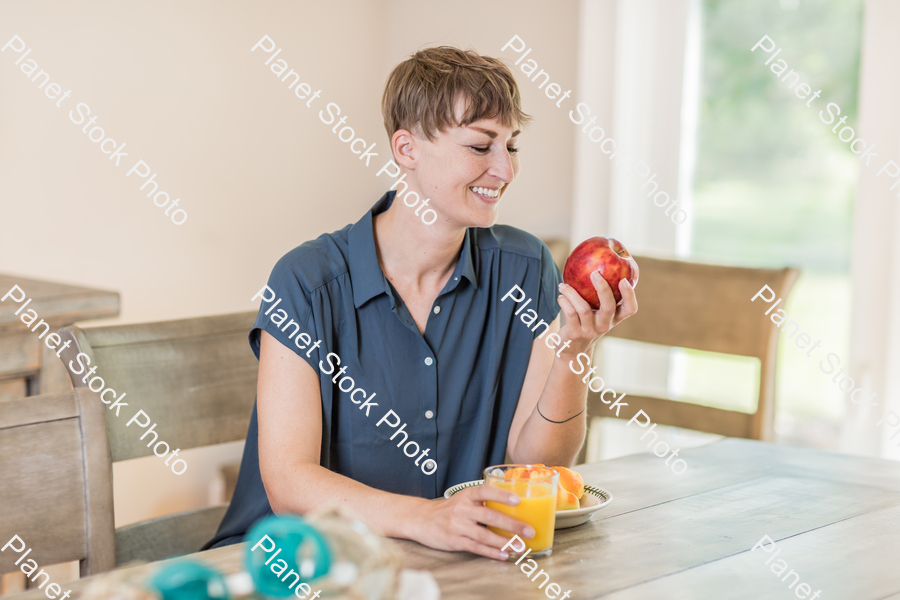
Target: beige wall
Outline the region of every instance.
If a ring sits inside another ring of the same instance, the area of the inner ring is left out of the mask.
[[[334,4],[285,2],[259,4],[208,2],[115,3],[94,1],[77,5],[55,2],[4,4],[0,40],[19,34],[33,50],[30,55],[73,95],[58,108],[20,72],[9,49],[0,55],[0,74],[3,78],[2,166],[3,232],[0,241],[0,271],[120,290],[123,323],[252,309],[249,299],[264,282],[276,259],[301,242],[354,221],[379,196],[381,185],[331,132],[265,65],[266,56],[248,50],[266,33],[284,49],[280,55],[304,74],[304,79],[323,92],[321,100],[337,102],[364,134],[384,145],[378,110],[382,36],[378,3],[356,2],[342,10]],[[125,174],[138,158],[152,166],[163,189],[179,196],[190,217],[177,227],[138,189],[142,182]],[[69,118],[68,110],[85,101],[102,126],[130,153],[117,169]],[[322,24],[340,25],[340,36]]]
[[[29,56],[71,95],[59,108],[22,73],[10,48],[0,56],[0,272],[116,290],[123,296],[120,323],[170,319],[253,309],[250,297],[264,284],[275,261],[297,244],[357,220],[389,185],[374,175],[390,155],[378,108],[384,80],[393,65],[420,47],[441,43],[469,47],[494,56],[516,57],[499,49],[516,33],[534,47],[531,55],[565,90],[576,87],[577,2],[491,2],[446,3],[400,0],[342,2],[276,1],[266,3],[195,1],[118,2],[94,0],[76,3],[39,1],[0,4],[0,46],[18,34],[32,50]],[[522,141],[522,175],[505,198],[500,220],[545,237],[568,235],[573,157],[573,128],[564,113],[518,72],[526,110],[536,118]],[[240,445],[195,451],[190,477],[174,478],[150,458],[117,465],[115,472],[117,524],[203,504],[218,464],[240,457]],[[321,96],[309,109],[263,64],[269,55],[249,50],[265,33],[276,41],[283,57]],[[317,116],[329,101],[337,103],[360,137],[377,143],[378,159],[367,169]],[[138,189],[144,181],[124,175],[139,158],[151,166],[162,189],[180,198],[189,219],[177,227]],[[118,169],[67,115],[84,101],[110,137],[127,144]]]

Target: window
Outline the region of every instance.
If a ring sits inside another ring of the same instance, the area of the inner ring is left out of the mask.
[[[837,103],[850,122],[855,124],[862,14],[862,0],[748,2],[743,0],[703,0],[701,82],[690,259],[753,266],[797,266],[803,271],[784,310],[824,347],[845,359],[849,356],[850,281],[849,264],[853,206],[860,161],[818,116],[829,101]],[[845,410],[844,395],[818,367],[818,362],[782,338],[778,358],[776,433],[783,442],[837,449],[838,424]],[[690,398],[696,389],[727,389],[736,375],[697,353],[680,351],[682,357],[674,362],[679,391]],[[765,63],[774,53],[750,52],[750,48],[766,34],[774,41],[781,57],[822,95],[808,107],[783,83]],[[726,408],[745,409],[737,404]]]

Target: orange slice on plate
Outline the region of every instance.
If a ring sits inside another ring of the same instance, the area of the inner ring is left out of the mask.
[[[561,493],[564,490],[574,495],[576,499],[581,499],[584,493],[584,481],[580,474],[565,467],[551,467],[559,472],[559,488]]]
[[[577,497],[572,493],[561,487],[558,490],[556,511],[565,510],[571,510],[580,508],[579,501]]]

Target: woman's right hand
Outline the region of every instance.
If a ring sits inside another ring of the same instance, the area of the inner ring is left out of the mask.
[[[509,556],[507,551],[501,551],[502,547],[510,540],[482,526],[489,525],[516,534],[523,540],[534,538],[535,533],[532,527],[521,521],[483,505],[486,500],[514,506],[520,502],[519,496],[493,486],[481,485],[465,489],[453,495],[450,499],[426,501],[414,517],[413,526],[408,537],[424,545],[437,549],[449,551],[466,551],[497,560],[506,560]]]

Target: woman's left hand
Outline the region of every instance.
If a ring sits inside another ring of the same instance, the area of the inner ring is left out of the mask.
[[[563,282],[560,286],[559,304],[566,318],[566,325],[557,333],[563,340],[571,340],[571,352],[582,352],[589,348],[614,326],[637,312],[638,306],[634,289],[626,279],[620,280],[619,287],[623,302],[617,306],[610,286],[596,270],[591,275],[591,280],[598,294],[600,305],[599,310],[593,310],[586,300],[581,297],[575,289]]]

